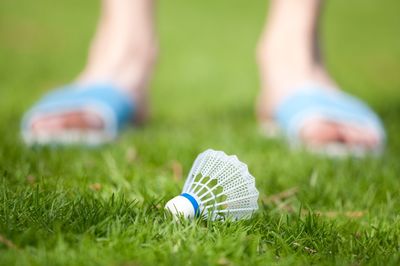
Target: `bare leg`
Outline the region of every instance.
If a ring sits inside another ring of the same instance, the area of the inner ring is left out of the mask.
[[[91,46],[87,63],[82,72],[74,82],[82,85],[103,82],[109,82],[122,90],[125,90],[135,101],[138,108],[138,119],[142,119],[146,110],[146,102],[147,86],[152,70],[156,55],[156,44],[153,21],[153,1],[149,0],[102,0],[102,10],[96,33]],[[102,121],[92,113],[73,112],[60,115],[50,115],[33,123],[33,129],[40,131],[54,131],[73,128],[102,128]]]
[[[258,107],[258,117],[261,122],[271,120],[274,112],[279,104],[287,97],[294,93],[299,86],[308,82],[317,82],[327,89],[333,89],[337,88],[324,67],[318,47],[317,38],[317,28],[321,2],[317,0],[272,0],[268,20],[258,45],[257,55],[260,68],[261,84],[261,90]],[[301,130],[301,136],[306,143],[313,145],[321,145],[332,142],[341,142],[347,145],[364,145],[369,148],[377,145],[378,137],[364,129],[355,126],[334,123],[327,121],[314,119]]]

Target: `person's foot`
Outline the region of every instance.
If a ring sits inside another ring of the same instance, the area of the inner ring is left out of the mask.
[[[381,145],[381,136],[373,129],[355,124],[343,123],[337,122],[319,117],[307,121],[302,127],[299,133],[300,140],[308,147],[318,149],[330,144],[339,143],[344,144],[350,148],[355,147],[362,147],[366,150],[372,150]],[[296,93],[298,89],[305,88],[302,86],[310,82],[317,84],[320,89],[333,90],[339,89],[332,84],[321,80],[316,77],[311,75],[310,77],[293,84],[291,87],[280,87],[271,85],[267,87],[263,87],[258,99],[257,110],[257,117],[261,125],[263,125],[265,130],[277,130],[276,119],[276,111],[282,102]],[[266,73],[274,72],[273,70]]]
[[[312,82],[322,89],[331,90],[337,90],[338,88],[327,73],[319,57],[315,40],[317,18],[319,6],[319,0],[304,0],[300,1],[282,0],[276,0],[272,3],[268,25],[259,43],[257,57],[260,68],[261,84],[261,92],[259,96],[257,108],[257,116],[260,123],[272,125],[275,118],[275,113],[280,104],[293,94],[305,84]],[[335,143],[341,143],[350,148],[354,146],[361,147],[371,151],[380,144],[380,136],[373,130],[356,124],[340,123],[321,118],[316,118],[308,121],[301,129],[299,133],[300,140],[308,147],[321,147]]]
[[[135,116],[131,118],[137,123],[145,120],[147,116],[147,86],[152,70],[156,55],[156,45],[152,22],[152,1],[121,1],[105,0],[103,4],[103,10],[96,34],[91,46],[87,64],[82,72],[73,83],[77,87],[82,88],[89,87],[95,84],[104,83],[112,84],[116,88],[124,91],[134,102],[136,107]],[[102,119],[90,110],[77,110],[62,113],[58,112],[39,117],[30,123],[33,134],[42,135],[56,134],[65,130],[71,130],[86,131],[100,129],[104,126]]]

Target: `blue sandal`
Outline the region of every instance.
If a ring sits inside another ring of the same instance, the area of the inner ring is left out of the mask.
[[[337,123],[353,125],[358,125],[362,128],[367,128],[375,132],[379,140],[379,144],[371,150],[364,147],[354,146],[350,147],[343,143],[331,143],[318,148],[314,147],[305,147],[313,152],[320,153],[330,156],[335,157],[351,156],[360,157],[370,153],[373,154],[379,154],[383,151],[385,139],[385,131],[379,118],[367,105],[358,99],[340,90],[327,90],[316,84],[311,83],[301,87],[297,92],[286,99],[279,105],[275,113],[274,118],[280,131],[283,133],[291,147],[295,147],[304,146],[300,138],[300,132],[307,121],[316,117]]]
[[[110,84],[94,84],[90,86],[81,87],[77,85],[70,85],[53,91],[47,94],[30,110],[23,117],[21,128],[23,140],[29,145],[37,144],[41,145],[56,144],[82,144],[92,146],[102,144],[116,139],[121,129],[131,121],[134,115],[135,109],[135,105],[130,96],[124,94],[121,90]],[[89,110],[99,116],[103,122],[103,129],[83,130],[74,129],[72,130],[66,130],[58,134],[35,133],[31,131],[33,120],[44,116],[62,114],[75,111],[85,111]]]

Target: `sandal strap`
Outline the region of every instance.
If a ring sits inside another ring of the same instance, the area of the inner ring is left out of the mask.
[[[338,123],[354,125],[358,125],[363,128],[368,128],[375,131],[383,144],[385,137],[385,131],[381,121],[368,105],[356,98],[342,91],[338,90],[327,89],[314,84],[309,84],[300,88],[292,95],[283,101],[278,107],[275,113],[275,118],[284,133],[291,143],[295,143],[299,142],[299,135],[302,128],[307,121],[314,118],[319,118]]]
[[[23,133],[30,129],[33,118],[44,115],[62,113],[80,110],[91,110],[100,116],[104,124],[104,130],[111,138],[115,138],[118,134],[119,130],[128,123],[131,119],[135,110],[135,106],[130,96],[129,96],[113,85],[104,83],[105,84],[95,84],[88,86],[69,85],[52,91],[47,94],[31,109],[24,115],[22,122],[22,129]]]

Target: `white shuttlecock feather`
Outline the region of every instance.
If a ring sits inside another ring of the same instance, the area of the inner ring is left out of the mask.
[[[201,216],[206,219],[210,218],[212,220],[224,219],[229,217],[235,220],[250,218],[252,214],[258,209],[258,199],[259,193],[255,186],[255,178],[249,173],[247,165],[239,161],[236,156],[229,156],[221,151],[216,151],[209,149],[199,155],[196,159],[187,178],[183,189],[182,194],[172,199],[166,204],[165,208],[171,212],[174,216],[183,216],[186,218],[193,218],[196,216]]]

